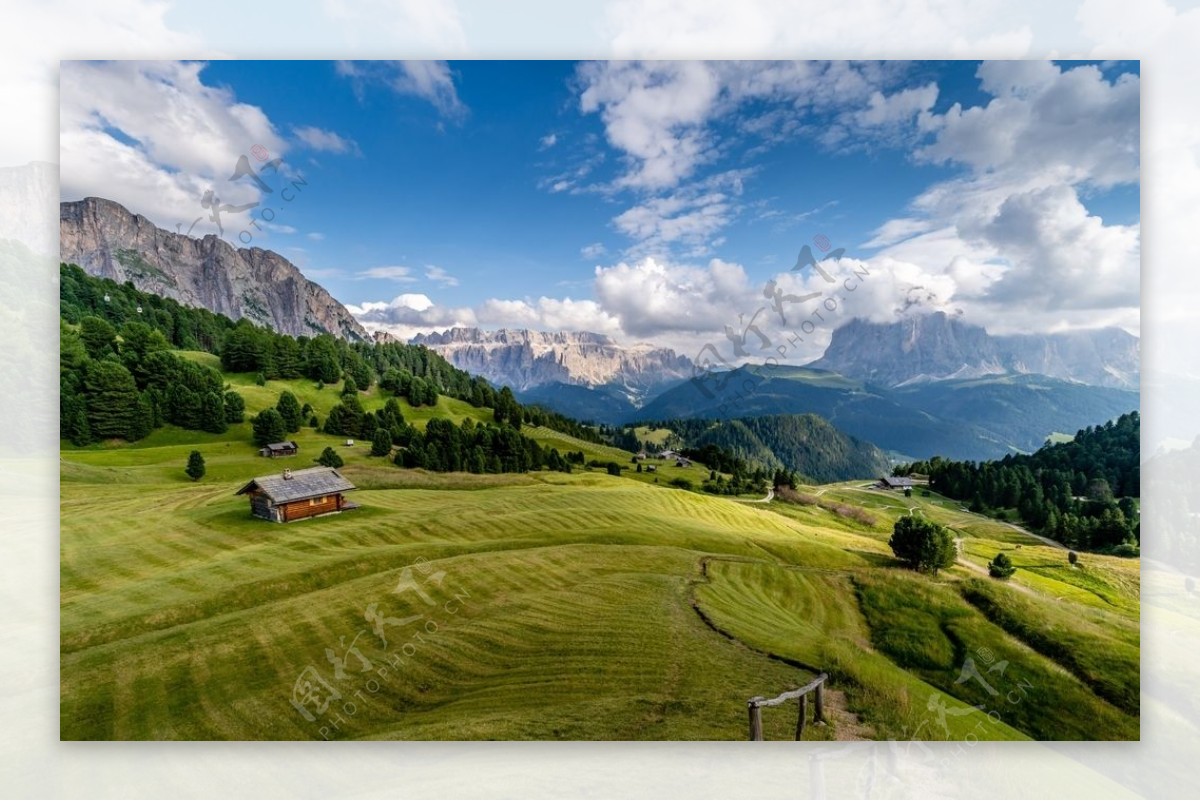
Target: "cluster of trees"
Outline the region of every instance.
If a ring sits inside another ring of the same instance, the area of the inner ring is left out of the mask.
[[[781,469],[797,473],[810,483],[822,483],[879,474],[887,468],[887,459],[877,447],[840,432],[826,420],[814,414],[786,414],[723,420],[687,419],[649,422],[648,427],[670,429],[677,441],[687,442],[687,454],[707,454],[694,457],[710,467],[726,473],[734,473],[734,463],[739,460],[750,469],[761,468],[770,471]],[[636,439],[628,428],[622,437]]]
[[[226,391],[219,372],[173,354],[167,337],[144,322],[130,320],[117,328],[101,317],[83,316],[77,329],[63,321],[60,326],[60,427],[62,436],[78,446],[113,437],[135,442],[165,423],[195,430],[223,433],[230,422],[240,422],[244,413],[244,401],[236,392]]]
[[[970,504],[970,510],[1004,519],[1014,513],[1030,529],[1075,548],[1136,555],[1140,538],[1140,415],[1134,411],[1108,423],[1079,431],[1071,442],[1046,445],[1033,454],[1008,456],[1001,460],[981,463],[948,461],[939,457],[896,467],[895,475],[926,474],[933,490]]]
[[[139,291],[129,282],[122,284],[89,276],[77,265],[60,263],[60,317],[68,323],[78,324],[87,316],[99,317],[118,329],[128,321],[141,321],[162,334],[172,348],[184,350],[199,350],[216,353],[228,332],[235,325],[231,319],[204,309],[188,307],[170,299]]]
[[[568,473],[572,472],[572,461],[565,458],[555,449],[546,449],[534,440],[521,434],[516,428],[506,423],[499,425],[479,425],[467,418],[460,427],[448,419],[436,418],[428,422],[424,433],[407,425],[392,440],[400,447],[394,458],[396,464],[409,468],[422,468],[439,472],[504,473],[546,469]]]
[[[524,424],[543,426],[592,442],[605,443],[612,434],[540,408],[521,406],[508,388],[496,390],[486,380],[457,369],[439,355],[422,346],[393,342],[349,342],[324,333],[312,337],[284,335],[244,320],[235,322],[224,316],[137,290],[133,285],[89,276],[76,265],[60,264],[60,299],[62,319],[76,325],[92,317],[123,333],[126,323],[142,323],[166,349],[199,350],[219,355],[225,371],[257,374],[260,384],[268,380],[306,378],[325,385],[348,379],[358,388],[366,389],[375,383],[418,406],[435,406],[439,394],[462,400],[477,408],[495,409],[497,423],[519,428]],[[351,435],[354,427],[354,419],[343,425],[335,421],[334,428]],[[77,408],[73,416],[83,419]]]

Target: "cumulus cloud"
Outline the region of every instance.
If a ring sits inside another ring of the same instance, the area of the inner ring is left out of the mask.
[[[293,133],[297,139],[313,150],[338,154],[356,154],[360,152],[357,143],[350,139],[345,138],[334,132],[321,129],[314,126],[300,126],[293,128]]]
[[[943,115],[930,115],[925,125],[934,133],[934,141],[916,151],[916,158],[936,164],[955,163],[969,166],[976,174],[999,173],[1015,181],[1039,175],[1063,183],[1108,187],[1138,181],[1140,79],[1129,72],[1109,82],[1095,65],[1083,65],[1065,69],[1051,62],[986,62],[977,70],[982,89],[993,96],[987,105],[964,108],[957,102]]]
[[[552,147],[557,143],[558,139],[557,135],[553,132],[542,137],[539,141],[540,147],[543,149],[547,149]]]
[[[1117,324],[1136,331],[1139,324],[1140,245],[1139,226],[1107,223],[1087,209],[1082,194],[1138,182],[1139,79],[1129,72],[1109,79],[1093,64],[1064,68],[1050,62],[982,63],[977,72],[981,90],[991,96],[987,102],[968,108],[956,103],[942,114],[920,111],[915,125],[925,140],[912,151],[916,161],[965,167],[963,176],[932,184],[911,202],[911,215],[887,220],[863,247],[883,247],[871,263],[915,265],[949,283],[924,303],[962,310],[968,319],[999,332]]]
[[[200,200],[205,191],[213,190],[222,203],[233,207],[258,203],[263,193],[249,180],[229,180],[241,157],[252,152],[256,145],[272,158],[285,156],[289,146],[260,107],[240,102],[228,89],[206,85],[201,78],[205,65],[199,62],[64,62],[61,71],[60,157],[62,198],[73,199],[94,195],[112,198],[169,230],[208,214]],[[245,213],[229,211],[224,220],[226,231],[245,221]]]

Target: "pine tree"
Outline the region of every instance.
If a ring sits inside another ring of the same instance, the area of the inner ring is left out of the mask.
[[[202,430],[214,433],[224,433],[228,428],[225,404],[222,396],[215,392],[206,392],[201,398],[200,414]]]
[[[385,456],[389,454],[393,446],[392,438],[388,429],[380,427],[376,429],[372,437],[372,446],[370,452],[372,456]]]
[[[140,397],[133,377],[124,366],[114,361],[104,360],[93,362],[89,365],[84,378],[84,394],[88,417],[87,421],[92,435],[95,439],[120,438],[131,439],[139,427]]]
[[[197,481],[205,475],[206,471],[205,461],[199,451],[193,449],[189,456],[185,472],[193,481]]]
[[[260,446],[284,440],[288,432],[282,416],[274,408],[268,408],[251,419],[254,443]]]
[[[292,392],[285,390],[280,395],[276,405],[276,409],[283,419],[288,432],[296,432],[300,430],[303,422],[302,411],[298,400]]]
[[[230,390],[225,393],[224,399],[225,413],[227,422],[233,424],[240,423],[244,421],[245,404],[244,400],[237,391]]]

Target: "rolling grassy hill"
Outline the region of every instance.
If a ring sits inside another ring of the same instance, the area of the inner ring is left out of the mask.
[[[257,457],[246,423],[218,436],[164,427],[138,443],[63,447],[61,486],[61,734],[67,739],[745,739],[745,700],[801,685],[819,669],[830,672],[829,726],[808,728],[805,737],[923,739],[1136,738],[1138,562],[1089,555],[1070,570],[1063,551],[936,496],[905,498],[846,483],[803,489],[833,504],[754,503],[670,489],[645,473],[440,474],[398,468],[359,445],[339,448],[361,509],[280,526],[253,519],[236,489],[252,476],[308,465],[322,447],[342,440],[307,428],[296,435],[301,455],[270,461]],[[935,578],[898,569],[886,544],[893,519],[912,512],[952,525],[965,542],[964,563]],[[338,399],[337,389],[302,380],[255,385],[250,375],[228,375],[254,414],[288,387],[323,417]],[[312,668],[341,696],[309,721],[292,704],[297,681]],[[528,426],[525,433],[562,450],[583,450],[589,459],[628,461],[624,452]],[[442,416],[487,420],[488,412],[442,396],[436,407],[401,408],[412,423]],[[1002,548],[1020,568],[1007,587],[979,579],[979,569]],[[767,739],[790,738],[795,711],[771,710],[764,717]],[[182,473],[188,451],[202,451],[209,473],[194,483]],[[957,682],[970,655],[996,696],[978,681]],[[382,392],[362,393],[367,410],[383,406]],[[863,510],[871,517],[840,515],[839,507]]]

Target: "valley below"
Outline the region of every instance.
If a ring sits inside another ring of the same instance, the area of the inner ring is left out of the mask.
[[[215,435],[166,425],[136,443],[108,441],[61,451],[61,731],[63,740],[434,739],[745,740],[747,700],[800,686],[822,671],[829,675],[825,726],[808,726],[805,739],[1138,739],[1139,560],[1085,553],[1073,567],[1062,549],[940,496],[870,490],[874,478],[798,488],[793,498],[717,497],[666,486],[673,475],[706,476],[706,467],[663,462],[655,473],[588,469],[487,475],[404,469],[338,437],[307,428],[292,436],[300,453],[276,460],[258,456],[247,421]],[[306,467],[328,445],[346,461],[340,472],[357,486],[354,511],[279,525],[252,518],[238,489],[255,476]],[[893,522],[911,514],[949,526],[962,545],[958,564],[934,576],[903,569],[887,545]],[[225,373],[225,381],[245,397],[247,415],[262,411],[288,389],[324,419],[339,399],[338,387]],[[433,407],[401,404],[406,421],[422,429],[434,418],[487,420],[491,413],[443,395]],[[522,432],[548,447],[583,452],[589,461],[629,460],[630,453],[528,425]],[[766,739],[791,739],[796,725],[794,706],[764,715]],[[1001,551],[1019,568],[1007,583],[988,578],[984,565]],[[203,453],[208,474],[193,483],[182,470],[191,450]],[[380,410],[390,395],[375,387],[358,393],[366,410]],[[184,354],[186,358],[218,366],[212,354]]]

